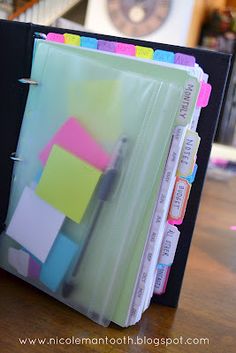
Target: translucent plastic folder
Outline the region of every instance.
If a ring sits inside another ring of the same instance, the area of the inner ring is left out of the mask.
[[[149,306],[153,291],[158,295],[164,293],[180,234],[177,226],[183,222],[192,183],[197,172],[196,159],[200,139],[196,131],[201,109],[209,100],[208,78],[192,57],[171,54],[164,63],[165,52],[153,54],[153,50],[147,51],[155,60],[146,59],[146,48],[130,46],[124,43],[113,45],[117,52],[107,51],[106,41],[97,40],[95,49],[95,38],[83,37],[67,34],[50,33],[46,39],[35,39],[30,80],[20,77],[20,81],[30,85],[19,135],[17,149],[11,157],[14,162],[8,210],[4,230],[0,238],[0,266],[29,282],[102,325],[114,322],[123,327],[131,325],[139,321],[144,310]],[[176,62],[170,62],[170,58],[176,58]]]

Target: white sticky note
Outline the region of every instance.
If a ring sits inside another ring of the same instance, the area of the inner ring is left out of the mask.
[[[22,250],[18,250],[10,247],[8,250],[8,261],[11,266],[20,274],[25,277],[29,276],[28,275],[28,272],[30,256],[29,254]]]
[[[29,187],[25,187],[10,223],[7,229],[6,234],[16,241],[42,262],[45,262],[51,248],[59,232],[65,218],[65,215],[55,209],[37,196]]]

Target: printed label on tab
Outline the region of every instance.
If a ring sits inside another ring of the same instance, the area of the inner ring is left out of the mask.
[[[197,132],[191,130],[187,130],[183,146],[181,153],[180,159],[177,171],[177,175],[180,176],[185,177],[185,178],[189,176],[193,173],[196,156],[197,152],[200,142],[200,137],[199,137]]]
[[[153,56],[154,52],[152,48],[145,47],[141,46],[136,46],[136,57],[146,59],[153,59]]]
[[[171,205],[169,210],[169,214],[168,221],[171,224],[181,224],[183,220],[186,208],[191,186],[185,179],[178,177],[177,178],[172,197]]]
[[[168,223],[167,223],[166,227],[159,257],[158,261],[158,265],[159,264],[170,266],[173,262],[178,242],[180,233],[178,229],[174,226]]]
[[[183,122],[183,123],[187,121],[189,117],[189,114],[191,110],[192,106],[193,98],[196,92],[196,81],[192,79],[189,79],[186,84],[184,88],[182,98],[178,115],[178,118],[179,122]]]
[[[57,42],[60,43],[64,43],[65,41],[64,36],[63,34],[55,33],[50,32],[50,33],[47,34],[47,39],[45,40]]]
[[[78,46],[80,46],[80,37],[81,36],[72,34],[66,33],[64,35],[65,44],[73,45]]]
[[[155,285],[154,286],[154,294],[160,295],[164,293],[165,292],[171,267],[162,265],[158,265],[157,268]]]

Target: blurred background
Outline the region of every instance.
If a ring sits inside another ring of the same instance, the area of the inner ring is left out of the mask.
[[[199,47],[230,53],[235,53],[236,44],[236,0],[0,0],[0,18],[17,21],[30,22],[37,24],[50,25],[69,29],[82,30],[113,35],[139,38],[154,41],[184,46]],[[218,145],[213,146],[214,161],[236,161],[236,65],[235,63],[223,113],[220,119],[215,140]],[[212,169],[216,168],[220,174],[216,176],[221,178],[221,172],[226,173],[224,163],[215,166],[213,162]],[[230,175],[235,172],[231,170]]]

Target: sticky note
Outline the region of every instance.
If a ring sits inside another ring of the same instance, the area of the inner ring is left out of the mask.
[[[87,207],[97,184],[102,173],[97,169],[71,154],[56,145],[54,145],[39,183],[36,189],[36,194],[45,201],[63,213],[72,220],[78,223],[80,222]]]
[[[98,49],[103,51],[114,52],[115,52],[116,47],[116,43],[111,41],[102,40],[98,40]]]
[[[196,61],[194,56],[184,54],[180,53],[176,53],[175,56],[175,61],[174,59],[175,64],[177,64],[187,66],[193,67],[194,66]]]
[[[79,246],[75,242],[71,240],[66,236],[64,234],[60,233],[57,238],[53,246],[45,263],[43,264],[40,275],[40,281],[52,291],[55,292],[59,287],[71,265],[76,254],[78,254]]]
[[[63,34],[55,33],[50,32],[50,33],[47,34],[47,39],[48,41],[52,41],[60,43],[64,43],[65,41],[64,36]]]
[[[154,52],[152,48],[145,47],[141,46],[136,46],[136,57],[146,59],[153,59],[153,54]]]
[[[174,63],[175,54],[174,53],[169,51],[161,50],[157,49],[159,50],[155,50],[154,54],[154,58],[153,59],[157,61],[170,63]]]
[[[28,273],[29,262],[30,260],[30,255],[24,251],[10,247],[8,250],[8,261],[11,266],[21,275],[25,277],[27,277]]]
[[[9,236],[20,244],[42,262],[46,262],[45,261],[65,218],[63,214],[45,202],[35,194],[35,192],[28,187],[25,187],[6,232]]]
[[[80,36],[78,35],[66,33],[64,35],[64,40],[65,44],[73,45],[78,46],[80,46]]]
[[[39,157],[43,165],[45,165],[47,161],[49,155],[54,144],[56,144],[74,155],[87,162],[96,168],[101,170],[105,170],[109,163],[109,156],[107,152],[101,147],[79,122],[76,118],[70,117],[61,127],[41,152]]]
[[[124,43],[116,43],[115,50],[116,53],[125,55],[134,56],[135,56],[136,50],[135,45]]]
[[[88,37],[81,36],[80,40],[80,44],[83,48],[84,47],[92,49],[97,49],[98,41],[96,38]]]

